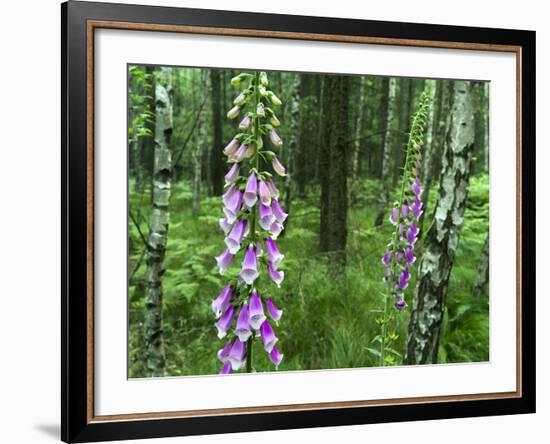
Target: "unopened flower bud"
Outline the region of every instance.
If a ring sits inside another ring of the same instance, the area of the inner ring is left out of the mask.
[[[246,96],[244,93],[240,93],[234,100],[234,105],[242,105],[246,100]]]
[[[227,113],[227,117],[230,119],[233,119],[237,117],[240,112],[240,108],[239,106],[235,106]]]
[[[270,100],[273,105],[278,106],[282,105],[282,103],[280,99],[271,91],[268,94]]]
[[[265,72],[261,72],[259,78],[261,86],[262,85],[265,87],[269,86],[268,85],[268,80],[267,75]]]
[[[265,117],[265,109],[263,103],[260,102],[257,106],[256,113],[259,117]]]
[[[280,122],[278,118],[273,114],[270,119],[270,123],[274,126],[276,127],[280,126]]]

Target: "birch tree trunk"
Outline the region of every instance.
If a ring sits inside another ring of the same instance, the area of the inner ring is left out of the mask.
[[[362,127],[364,111],[365,93],[365,85],[364,87],[365,80],[363,76],[359,76],[359,80],[360,84],[358,94],[359,95],[358,99],[355,126],[355,132],[353,150],[352,160],[351,183],[350,183],[348,200],[351,202],[355,194],[357,183],[357,179],[359,167],[359,160],[361,144]]]
[[[162,276],[164,272],[163,262],[166,249],[169,221],[169,208],[172,168],[170,142],[172,131],[171,74],[171,68],[161,68],[159,78],[156,82],[155,95],[155,113],[154,154],[152,212],[149,235],[147,242],[147,258],[145,312],[145,332],[146,364],[149,377],[164,375],[165,361],[162,336],[162,303],[163,297]]]
[[[206,125],[205,118],[206,113],[201,110],[201,114],[197,126],[197,139],[192,153],[193,171],[192,208],[192,212],[193,216],[198,216],[200,209],[201,188],[202,180],[202,159],[204,150]],[[206,70],[201,70],[200,93],[200,98],[199,102],[201,105],[205,103],[207,92],[207,79]]]
[[[479,298],[483,295],[484,290],[489,282],[489,233],[487,233],[483,248],[480,255],[479,264],[478,264],[476,281],[474,285],[473,292],[474,297]]]
[[[442,162],[442,170],[440,180],[440,194],[433,221],[426,236],[425,249],[419,264],[417,287],[413,302],[408,332],[407,345],[405,360],[406,364],[420,364],[437,363],[440,333],[449,281],[464,219],[475,133],[473,83],[468,81],[455,81],[453,93],[454,98],[449,127],[446,137],[446,147]]]
[[[394,118],[395,108],[396,87],[397,83],[396,78],[390,78],[389,80],[387,105],[386,126],[384,140],[384,144],[381,168],[381,184],[382,188],[378,205],[378,210],[375,222],[375,226],[381,226],[384,216],[388,212],[389,188],[388,179],[389,173],[390,157],[392,145],[392,127]]]
[[[299,75],[295,75],[293,83],[290,107],[290,136],[287,151],[287,165],[288,169],[284,187],[285,192],[284,207],[289,216],[286,221],[285,226],[285,231],[288,231],[288,224],[291,217],[290,212],[292,188],[292,182],[296,168],[296,164],[295,159],[298,142],[298,126],[299,116],[301,76]]]

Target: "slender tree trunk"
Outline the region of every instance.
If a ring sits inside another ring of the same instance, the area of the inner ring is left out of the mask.
[[[301,76],[296,74],[293,81],[290,108],[290,136],[287,151],[287,164],[288,170],[285,178],[284,189],[285,193],[284,204],[285,211],[290,214],[285,223],[286,232],[288,229],[290,218],[291,220],[290,212],[292,188],[292,180],[295,179],[296,162],[295,160],[298,143],[298,125],[299,117],[300,95],[300,90]]]
[[[322,165],[326,161],[322,158],[323,154],[323,148],[326,142],[325,142],[324,138],[326,135],[326,127],[323,126],[323,122],[325,105],[325,82],[326,76],[321,76],[319,84],[319,102],[318,125],[319,130],[317,144],[319,149],[314,151],[317,153],[317,157],[315,160],[315,181],[319,181],[322,187],[322,183],[321,171]]]
[[[148,136],[140,138],[139,145],[140,152],[138,170],[138,174],[136,178],[136,190],[141,193],[145,187],[145,183],[153,183],[148,179],[152,178],[154,150],[154,136]],[[144,103],[145,109],[154,113],[155,109],[155,91],[154,66],[146,66],[145,69],[147,87],[145,91],[146,95]],[[155,126],[154,119],[149,119],[145,122],[145,126],[150,132],[150,134],[154,134]]]
[[[212,116],[213,140],[210,157],[210,166],[212,186],[212,191],[213,195],[220,195],[223,193],[224,175],[224,168],[225,164],[222,151],[223,147],[222,134],[222,118],[220,96],[221,96],[220,71],[213,68],[210,72],[212,96]]]
[[[489,281],[489,233],[487,233],[483,248],[480,255],[479,264],[478,264],[476,281],[473,288],[473,293],[474,297],[479,298],[483,295],[485,289]]]
[[[375,226],[381,226],[384,216],[388,212],[389,188],[388,180],[390,165],[390,159],[392,144],[392,128],[393,124],[395,107],[396,87],[397,82],[395,78],[389,78],[386,123],[384,141],[384,145],[382,158],[381,173],[380,179],[382,188],[378,205],[378,210],[375,222]]]
[[[475,132],[473,83],[468,81],[455,81],[453,94],[454,98],[449,127],[446,138],[446,147],[442,162],[442,171],[440,179],[440,194],[433,221],[426,236],[425,249],[419,264],[418,281],[411,311],[405,360],[406,364],[418,364],[437,363],[440,332],[449,280],[463,224],[468,191]]]
[[[320,252],[327,252],[329,248],[328,235],[328,209],[330,185],[330,178],[329,178],[331,142],[334,126],[330,119],[331,115],[329,114],[331,94],[331,88],[333,84],[332,76],[323,76],[321,84],[321,99],[319,123],[319,152],[317,166],[317,175],[320,185],[321,190],[320,199],[320,231],[319,235],[320,247]],[[325,124],[321,124],[324,119]]]
[[[353,148],[352,162],[351,181],[349,189],[349,194],[348,198],[349,202],[352,202],[356,191],[359,166],[359,161],[361,146],[361,140],[364,109],[365,94],[364,77],[360,75],[359,80],[360,84],[359,86],[357,106],[356,114],[354,143]]]
[[[197,133],[197,140],[192,154],[194,175],[193,176],[193,189],[192,212],[193,216],[198,216],[200,209],[201,190],[202,180],[202,161],[206,135],[205,136],[206,113],[202,112],[199,118]],[[201,70],[200,91],[200,104],[203,105],[207,94],[207,76],[205,70]]]
[[[149,376],[163,376],[165,367],[165,360],[162,335],[162,303],[163,297],[162,276],[164,272],[163,262],[167,244],[169,221],[169,209],[172,167],[170,141],[172,130],[172,103],[171,68],[161,68],[159,78],[156,83],[155,94],[155,125],[152,212],[149,235],[147,242],[147,265],[146,278],[147,284],[145,304],[145,342],[147,361],[147,369]]]

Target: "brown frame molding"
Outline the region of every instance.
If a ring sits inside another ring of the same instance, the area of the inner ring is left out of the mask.
[[[87,138],[87,255],[87,423],[168,418],[184,418],[219,415],[257,414],[264,413],[363,407],[466,401],[522,398],[522,253],[522,54],[522,46],[511,45],[407,39],[323,34],[229,28],[158,24],[102,20],[87,20],[86,30],[87,34],[86,54],[87,68],[87,124],[86,128]],[[391,45],[411,47],[454,49],[514,53],[516,57],[516,392],[507,392],[420,397],[397,398],[393,399],[296,404],[251,407],[140,413],[95,416],[94,411],[94,220],[94,36],[95,29],[114,29],[138,31],[184,33],[261,38],[268,38],[382,45]]]

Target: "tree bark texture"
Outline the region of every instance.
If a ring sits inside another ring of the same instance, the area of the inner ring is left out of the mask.
[[[481,252],[478,266],[477,271],[477,275],[473,290],[474,297],[479,298],[483,295],[485,289],[489,281],[489,233],[487,233],[483,248]]]
[[[223,193],[225,163],[223,154],[222,127],[222,117],[220,97],[221,95],[220,71],[216,69],[210,69],[210,75],[212,95],[211,99],[212,109],[212,118],[213,140],[210,157],[210,173],[212,184],[212,194],[217,196]]]
[[[206,113],[202,111],[198,122],[197,137],[192,155],[193,165],[193,175],[192,212],[193,216],[198,216],[200,209],[201,190],[202,180],[202,164],[206,134]],[[207,92],[207,77],[206,70],[201,70],[200,95],[200,102],[201,106],[205,103]]]
[[[364,111],[365,93],[364,76],[359,76],[359,88],[358,95],[359,95],[357,104],[355,126],[355,131],[352,160],[351,182],[349,192],[349,201],[352,201],[356,189],[359,166],[359,160],[361,148],[361,140],[363,120]]]
[[[392,144],[392,133],[395,110],[395,104],[397,80],[394,78],[389,78],[387,106],[386,122],[381,169],[381,176],[380,174],[382,188],[378,205],[378,210],[375,222],[375,226],[381,226],[384,216],[388,211],[389,189],[388,179],[390,166],[390,159]]]
[[[443,318],[449,279],[459,241],[467,199],[475,132],[473,83],[466,81],[454,81],[453,106],[450,117],[450,122],[446,138],[446,147],[442,162],[442,170],[440,180],[440,193],[433,220],[426,236],[425,249],[419,264],[416,292],[414,297],[409,325],[405,360],[406,364],[422,364],[437,363],[441,325]]]
[[[171,68],[161,68],[156,84],[155,93],[155,123],[152,212],[149,235],[147,241],[147,258],[145,312],[145,331],[146,365],[149,376],[160,376],[164,375],[165,361],[162,334],[162,303],[163,297],[162,276],[165,270],[163,264],[166,248],[168,235],[172,164],[171,158],[170,139],[172,131],[171,74]]]
[[[321,251],[332,253],[336,264],[345,265],[346,257],[348,197],[347,188],[347,158],[346,154],[350,138],[349,113],[349,100],[351,81],[350,76],[330,76],[325,79],[324,103],[325,121],[325,136],[323,142],[323,151],[321,155],[324,159],[323,167],[320,173],[323,177],[321,195],[321,225],[322,229],[320,243]]]

